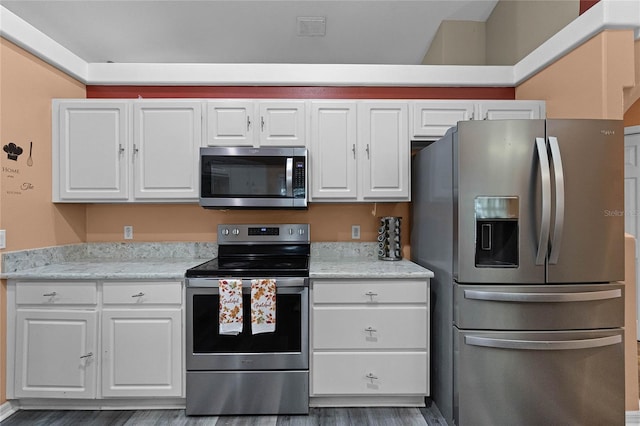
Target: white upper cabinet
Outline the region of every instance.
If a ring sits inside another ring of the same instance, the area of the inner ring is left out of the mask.
[[[209,101],[207,104],[207,118],[208,128],[206,144],[210,146],[253,146],[254,142],[254,129],[255,125],[254,116],[254,101],[231,101],[223,100],[221,101]]]
[[[427,101],[410,101],[411,111],[411,139],[436,140],[443,136],[449,128],[456,126],[458,121],[477,120],[518,119],[540,119],[546,117],[545,101],[513,100],[431,100]]]
[[[134,101],[120,100],[53,100],[53,202],[66,202],[197,201],[199,193],[199,149],[202,139],[202,105],[200,101],[171,100],[138,100]]]
[[[249,101],[248,100],[217,100],[207,102],[207,135],[206,144],[210,146],[275,146],[304,147],[306,143],[305,133],[306,129],[305,101],[289,100]]]
[[[334,199],[355,200],[357,196],[357,163],[356,159],[357,149],[357,110],[355,102],[319,102],[312,102],[311,111],[310,161],[311,173],[311,200]]]
[[[516,119],[538,119],[545,118],[545,103],[541,101],[527,101],[505,100],[498,100],[494,101],[481,101],[476,104],[476,119],[481,120]]]
[[[129,146],[129,106],[126,101],[104,100],[95,101],[77,100],[53,102],[53,201],[79,201],[87,199],[99,199],[111,201],[126,201],[129,196],[129,184],[126,152]]]
[[[359,132],[358,139],[360,162],[360,185],[361,195],[364,200],[410,200],[410,142],[408,132],[408,107],[406,102],[366,102],[359,105]]]
[[[201,144],[201,126],[202,118],[200,102],[160,101],[141,101],[134,103],[134,129],[133,146],[134,168],[134,195],[136,199],[183,199],[197,201],[199,194],[199,148]]]
[[[456,125],[458,121],[464,121],[473,119],[474,113],[474,104],[469,102],[459,101],[421,101],[413,103],[412,122],[412,127],[413,137],[438,138],[444,135],[449,128]]]
[[[311,107],[310,157],[311,161],[311,201],[408,201],[410,197],[409,177],[410,173],[410,143],[408,135],[408,108],[406,102],[396,101],[365,101],[361,102],[345,101],[314,101]]]

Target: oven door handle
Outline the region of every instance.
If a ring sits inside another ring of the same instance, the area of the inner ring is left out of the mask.
[[[309,279],[305,277],[284,277],[282,278],[276,278],[276,285],[277,291],[286,288],[303,288],[309,286]],[[210,288],[219,288],[219,279],[232,279],[230,276],[225,278],[191,278],[187,279],[187,287]],[[243,290],[250,290],[251,284],[251,278],[242,278],[243,284]]]

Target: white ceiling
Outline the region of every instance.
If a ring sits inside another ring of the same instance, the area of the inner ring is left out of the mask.
[[[486,21],[498,0],[362,0],[358,1],[268,0],[253,1],[233,0],[0,0],[1,5],[88,63],[112,62],[117,63],[280,63],[303,64],[420,64],[442,20],[461,20]],[[322,37],[297,37],[297,17],[324,17],[326,21],[326,35]]]

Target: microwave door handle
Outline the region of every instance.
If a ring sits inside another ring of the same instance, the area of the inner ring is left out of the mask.
[[[541,175],[542,197],[542,211],[540,229],[537,254],[535,264],[538,265],[544,265],[547,256],[551,217],[551,185],[550,170],[546,143],[544,138],[536,138],[536,146],[539,162]]]
[[[293,197],[293,157],[288,157],[286,160],[286,193],[289,198]]]
[[[551,250],[549,256],[549,264],[554,265],[558,263],[563,233],[565,210],[565,199],[564,176],[562,160],[557,137],[548,137],[552,162],[554,170],[555,182],[554,181],[556,198],[555,203],[555,217],[553,231],[551,237]]]

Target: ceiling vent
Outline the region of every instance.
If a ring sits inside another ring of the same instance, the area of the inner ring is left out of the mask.
[[[297,17],[297,36],[325,36],[326,28],[326,17]]]

